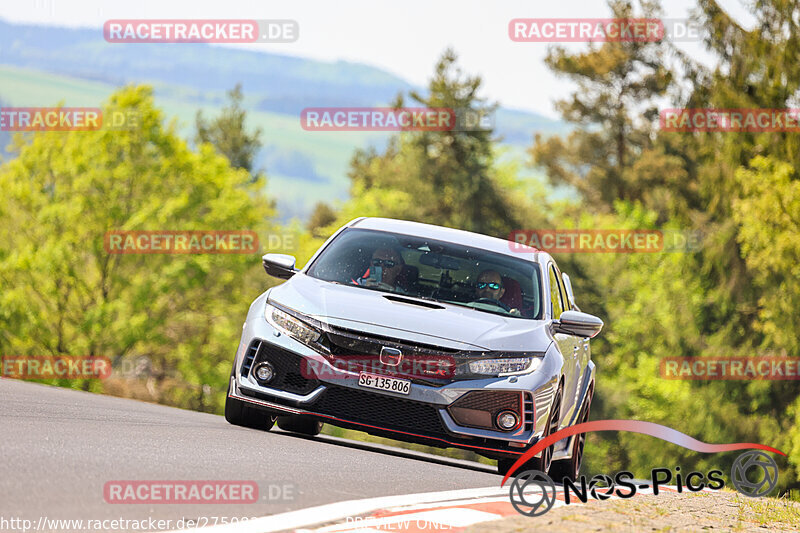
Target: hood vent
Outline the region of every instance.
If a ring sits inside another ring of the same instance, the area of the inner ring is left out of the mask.
[[[409,304],[432,309],[446,309],[444,306],[431,302],[417,300],[413,299],[390,295],[384,295],[383,297],[388,300],[399,303]]]

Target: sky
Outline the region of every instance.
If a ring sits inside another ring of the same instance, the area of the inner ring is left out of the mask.
[[[36,0],[7,0],[0,4],[0,17],[6,21],[58,26],[100,28],[108,19],[293,19],[299,22],[300,38],[292,43],[259,43],[245,46],[253,49],[326,61],[352,61],[378,67],[417,85],[425,84],[443,50],[450,46],[459,54],[459,64],[465,72],[483,76],[484,96],[507,107],[532,111],[551,117],[558,117],[552,103],[575,89],[568,80],[559,78],[543,64],[549,44],[513,42],[508,35],[508,22],[515,18],[607,18],[611,12],[603,0],[407,0],[401,3],[384,0],[296,0],[292,2],[232,0]],[[695,0],[662,0],[665,18],[687,18],[695,4]],[[727,13],[746,26],[753,20],[740,0],[720,0]],[[699,58],[708,57],[700,43],[688,42],[679,46]],[[569,44],[568,48],[578,50],[587,45]]]

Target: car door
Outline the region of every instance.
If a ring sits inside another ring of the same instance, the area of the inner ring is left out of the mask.
[[[562,400],[561,425],[565,424],[571,420],[575,406],[576,387],[579,376],[579,362],[582,348],[579,337],[562,333],[556,333],[554,337],[564,360],[564,386]],[[560,272],[554,262],[548,265],[549,284],[552,319],[559,319],[562,312],[569,309],[569,304]]]
[[[582,392],[585,380],[587,376],[587,369],[591,358],[590,339],[581,337],[577,338],[578,351],[577,352],[578,356],[577,361],[577,371],[578,371],[575,390],[576,395]],[[566,273],[562,273],[561,277],[566,294],[566,300],[570,310],[581,311],[575,302],[574,292],[572,287],[570,278]]]

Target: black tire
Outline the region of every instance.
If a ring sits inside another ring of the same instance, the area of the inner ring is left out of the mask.
[[[277,424],[279,428],[285,431],[311,436],[318,435],[322,429],[323,423],[315,418],[304,416],[279,416],[277,419]]]
[[[537,470],[546,473],[550,471],[554,444],[541,452],[540,457],[535,457],[527,461],[514,472],[519,473],[529,470]],[[560,416],[561,400],[561,390],[560,387],[553,401],[553,407],[547,425],[547,429],[541,438],[545,438],[557,430]],[[517,459],[518,458],[498,459],[497,468],[499,473],[505,476]]]
[[[270,415],[268,412],[255,408],[240,400],[230,397],[230,384],[229,386],[225,406],[225,420],[231,424],[244,427],[268,431],[272,428],[275,423],[275,416]]]
[[[575,482],[579,476],[584,451],[586,434],[582,433],[575,436],[573,441],[572,458],[564,460],[553,461],[549,475],[557,485],[565,479]],[[588,421],[591,404],[593,396],[593,386],[587,394],[587,399],[577,423],[583,423]]]

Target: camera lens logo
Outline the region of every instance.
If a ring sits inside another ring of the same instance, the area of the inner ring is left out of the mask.
[[[763,497],[774,489],[778,480],[778,468],[775,461],[765,453],[757,450],[753,450],[741,454],[735,461],[732,467],[731,476],[734,485],[739,492],[748,497]],[[752,473],[751,469],[758,469]]]
[[[593,477],[588,484],[589,492],[595,500],[605,500],[611,497],[615,489],[615,486],[613,478],[604,474],[600,474]],[[597,488],[606,488],[606,492],[598,492]]]
[[[556,489],[553,480],[543,472],[536,470],[529,470],[521,473],[514,478],[510,488],[510,496],[511,504],[520,514],[531,517],[543,515],[553,507],[556,497]]]

